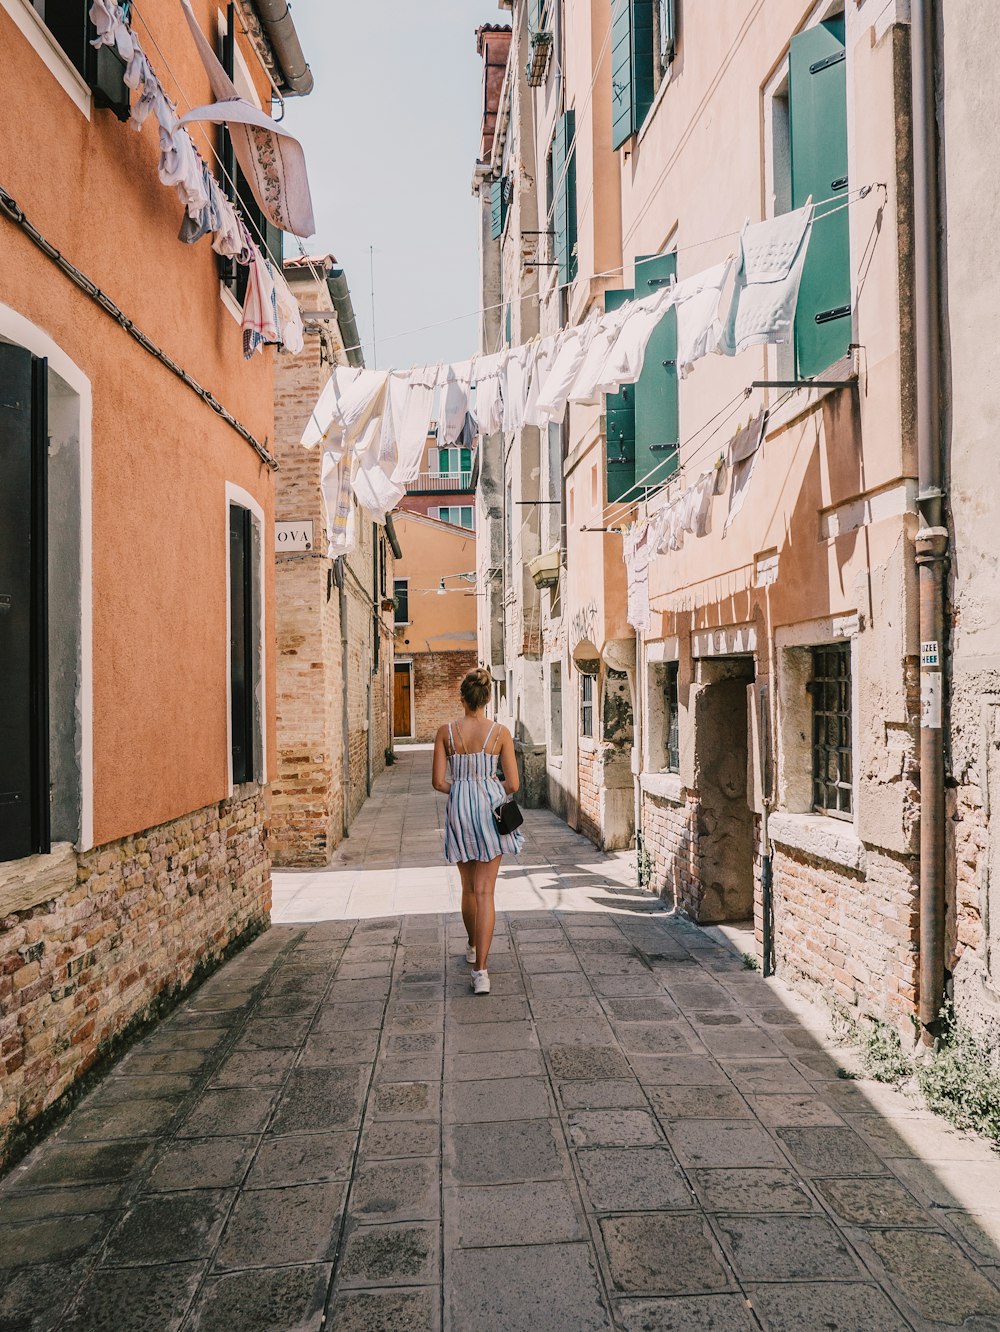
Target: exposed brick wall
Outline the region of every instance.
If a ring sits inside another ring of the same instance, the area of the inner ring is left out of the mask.
[[[699,920],[702,895],[699,873],[697,809],[696,798],[689,793],[683,805],[645,793],[643,797],[643,835],[645,848],[651,859],[651,889],[694,920]]]
[[[221,958],[231,943],[268,927],[271,896],[264,792],[246,787],[247,793],[78,856],[75,883],[51,900],[0,919],[0,1166],[10,1153],[23,1129],[56,1102],[94,1063],[114,1051],[116,1041],[164,995],[183,988],[195,974]]]
[[[578,830],[600,846],[602,836],[601,819],[601,797],[599,775],[600,768],[598,754],[595,749],[583,749],[582,744],[578,754]]]
[[[918,889],[915,864],[868,848],[867,873],[855,872],[797,851],[774,847],[773,872],[776,973],[785,981],[835,998],[881,1018],[901,1022],[907,1021],[916,1000],[918,928]]]
[[[459,689],[464,676],[479,664],[476,650],[413,653],[414,701],[414,739],[423,742],[433,741],[437,730],[442,724],[462,716],[462,706]]]

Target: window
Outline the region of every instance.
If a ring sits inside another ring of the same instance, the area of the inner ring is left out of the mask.
[[[577,277],[577,217],[575,131],[575,110],[569,109],[557,121],[550,154],[551,188],[554,193],[552,220],[555,242],[555,260],[558,268],[559,284],[565,286]]]
[[[395,624],[399,626],[410,623],[408,607],[408,585],[410,581],[406,578],[393,580],[393,593],[396,604],[395,615]]]
[[[562,684],[562,666],[560,662],[553,662],[550,666],[549,691],[550,739],[550,752],[553,757],[562,756],[563,748]]]
[[[435,515],[439,520],[474,531],[474,511],[473,506],[465,505],[461,506],[453,505],[451,506],[440,506],[436,511]]]
[[[510,175],[504,175],[494,180],[491,184],[491,239],[499,239],[505,230],[509,211],[509,206],[512,193],[512,179]]]
[[[643,125],[665,73],[674,58],[676,43],[676,0],[612,0],[612,147],[619,148]]]
[[[594,694],[595,674],[581,672],[580,679],[580,730],[582,736],[592,738],[594,734]]]
[[[850,643],[838,644],[812,649],[812,673],[809,687],[813,708],[812,752],[813,810],[848,819],[853,816],[852,724]]]
[[[254,558],[255,538],[253,516],[248,508],[232,503],[229,510],[230,570],[230,668],[232,781],[237,785],[254,780],[257,772],[256,713],[257,679],[258,614],[255,602]]]
[[[387,566],[386,541],[384,537],[379,537],[379,597],[385,597],[387,592]]]
[[[633,385],[625,385],[619,392],[605,395],[605,426],[607,481],[607,502],[610,504],[622,498],[633,486],[636,478],[635,463],[635,391]],[[634,297],[634,289],[615,289],[604,292],[605,311],[613,311]]]
[[[818,204],[800,285],[795,320],[795,352],[798,376],[815,376],[847,353],[851,337],[851,289],[848,209],[837,207],[848,191],[848,160],[845,25],[843,13],[802,32],[790,40],[788,76],[788,130],[791,209],[802,208],[810,197]]]
[[[130,113],[130,92],[124,80],[126,64],[114,47],[102,46],[96,49],[89,44],[97,32],[89,18],[90,0],[30,0],[31,4],[77,71],[91,87],[96,105],[112,110],[121,121],[128,120]],[[126,0],[123,6],[126,19],[130,18],[131,2]]]
[[[663,721],[665,770],[672,773],[680,773],[679,743],[678,666],[676,662],[665,664],[663,684]]]
[[[48,482],[47,363],[21,347],[0,342],[0,380],[4,387],[0,409],[0,465],[4,478],[0,496],[0,677],[4,683],[0,722],[0,862],[50,851],[48,559]]]
[[[679,412],[677,366],[677,309],[670,308],[655,328],[648,343],[641,373],[634,386],[634,467],[636,484],[653,471],[647,485],[659,485],[677,470],[679,439]],[[635,297],[642,298],[675,280],[677,261],[676,252],[636,258],[635,267]]]
[[[453,447],[451,448],[438,448],[438,474],[456,477],[461,477],[463,485],[467,485],[471,471],[471,449]]]

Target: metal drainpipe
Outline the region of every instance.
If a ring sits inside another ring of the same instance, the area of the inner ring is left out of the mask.
[[[342,772],[342,830],[344,838],[349,836],[350,761],[348,631],[348,611],[344,557],[340,556],[334,562],[334,577],[338,589],[341,645],[342,703],[342,743],[343,749]]]
[[[945,899],[945,766],[943,716],[944,573],[948,557],[949,536],[944,517],[942,449],[940,411],[940,356],[937,143],[935,89],[936,5],[933,0],[914,0],[911,19],[913,146],[915,338],[919,509],[921,524],[915,540],[919,585],[920,677],[921,688],[920,779],[919,1015],[925,1044],[931,1044],[943,999]]]

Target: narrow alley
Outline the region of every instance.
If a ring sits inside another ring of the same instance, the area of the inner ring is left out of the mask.
[[[634,888],[631,856],[604,855],[546,811],[527,811],[525,853],[502,867],[489,999],[470,996],[455,872],[440,861],[443,800],[429,788],[429,751],[408,748],[382,777],[328,871],[276,872],[273,926],[219,970],[117,1066],[0,1185],[0,1328],[7,1330],[268,1329],[548,1332],[838,1328],[863,1332],[958,1327],[984,1332],[1000,1327],[1000,1162],[985,1143],[950,1131],[897,1091],[853,1078],[853,1056],[832,1044],[822,1011],[751,970],[721,939],[675,918],[656,897]]]

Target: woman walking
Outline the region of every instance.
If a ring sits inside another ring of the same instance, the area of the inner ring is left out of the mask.
[[[493,683],[489,671],[479,667],[465,675],[460,689],[465,717],[440,727],[435,740],[432,776],[433,788],[448,795],[445,825],[445,858],[458,866],[462,885],[462,913],[468,937],[466,960],[473,965],[472,987],[475,994],[489,994],[490,986],[487,964],[495,926],[494,890],[502,854],[518,854],[524,841],[520,830],[501,835],[493,811],[520,788],[512,739],[507,728],[487,720],[484,712]],[[498,757],[502,763],[503,781],[497,775]]]

